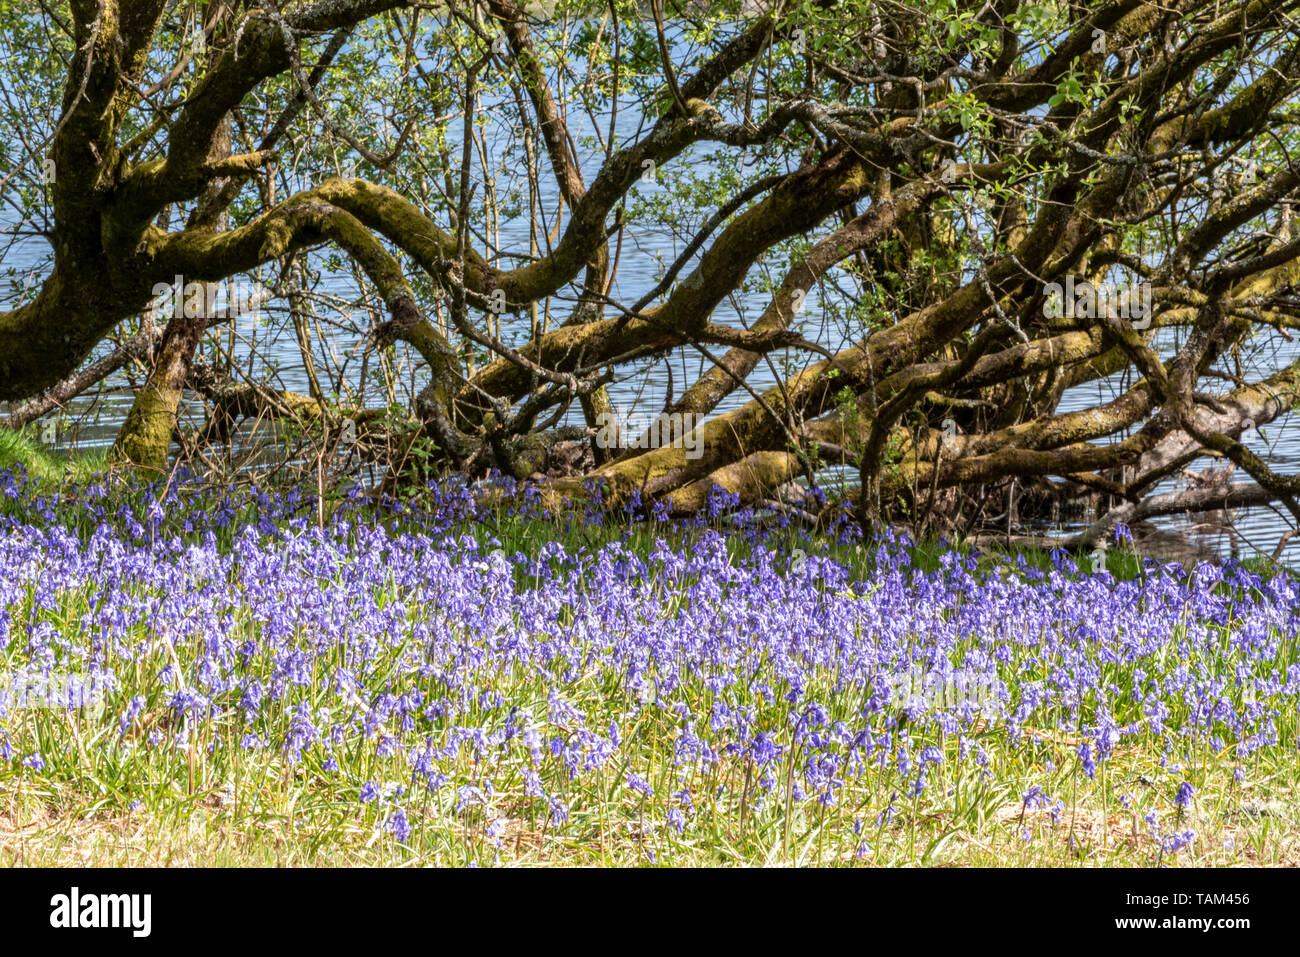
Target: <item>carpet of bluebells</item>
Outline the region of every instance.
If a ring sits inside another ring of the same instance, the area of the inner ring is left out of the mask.
[[[20,471],[0,475],[0,795],[28,794],[87,816],[150,816],[184,804],[248,830],[297,828],[317,842],[353,842],[397,859],[442,863],[938,863],[985,849],[990,863],[1101,859],[1119,845],[1136,861],[1190,864],[1257,839],[1252,798],[1287,797],[1298,761],[1300,584],[1287,572],[1265,578],[1233,563],[1186,568],[1146,561],[1129,580],[1079,567],[1068,555],[989,557],[949,548],[924,560],[901,534],[862,543],[849,522],[814,539],[736,509],[719,491],[708,514],[688,525],[591,509],[567,520],[543,514],[527,491],[483,514],[468,491],[430,489],[419,505],[341,497],[326,510],[306,493],[149,486],[127,498],[105,485],[51,491],[29,484]],[[32,698],[33,679],[64,674],[72,708]]]

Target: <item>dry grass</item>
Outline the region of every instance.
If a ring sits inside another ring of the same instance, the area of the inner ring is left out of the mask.
[[[1164,854],[1140,811],[1123,808],[1118,796],[1142,774],[1122,773],[1117,765],[1084,794],[1058,808],[1027,806],[1020,799],[1004,799],[961,806],[940,800],[898,805],[893,819],[882,826],[853,805],[796,812],[790,835],[773,823],[740,835],[735,816],[710,839],[700,834],[679,840],[668,827],[634,815],[629,804],[576,811],[568,826],[557,830],[506,805],[489,836],[487,821],[469,816],[443,817],[432,807],[418,820],[411,843],[403,845],[351,806],[325,800],[295,810],[268,790],[257,801],[269,810],[250,812],[212,792],[176,796],[159,811],[98,810],[92,797],[64,788],[56,794],[9,794],[0,811],[0,864],[12,866],[211,867],[236,866],[458,866],[472,862],[510,866],[748,865],[955,866],[1086,866],[1271,867],[1300,865],[1300,810],[1292,799],[1296,781],[1276,772],[1245,786],[1232,787],[1231,765],[1222,771],[1219,789],[1203,789],[1179,822],[1172,811],[1164,816],[1163,828],[1188,827],[1197,833],[1191,848]],[[862,823],[859,845],[837,836],[850,832],[853,818]]]

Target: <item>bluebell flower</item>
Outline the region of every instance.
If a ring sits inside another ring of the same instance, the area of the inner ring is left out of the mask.
[[[385,824],[386,828],[395,838],[400,843],[406,843],[411,833],[411,828],[404,810],[398,808]]]
[[[1090,743],[1085,742],[1079,746],[1078,755],[1084,773],[1090,778],[1095,778],[1096,768],[1091,749]]]

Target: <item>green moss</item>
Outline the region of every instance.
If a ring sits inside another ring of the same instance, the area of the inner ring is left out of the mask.
[[[160,394],[157,390],[146,387],[141,391],[122,428],[113,451],[123,461],[141,468],[161,472],[166,470],[176,417],[175,411],[167,397]]]

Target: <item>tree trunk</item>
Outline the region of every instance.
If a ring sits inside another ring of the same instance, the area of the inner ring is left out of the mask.
[[[117,461],[125,461],[141,469],[160,472],[166,472],[172,436],[179,422],[179,413],[185,383],[189,376],[197,349],[210,320],[215,317],[216,284],[202,283],[202,306],[192,316],[187,288],[176,289],[176,311],[168,325],[154,364],[115,440],[111,458]],[[226,187],[229,179],[221,177],[209,182],[189,220],[188,228],[224,232],[228,226]],[[228,116],[216,126],[208,156],[210,163],[231,158],[231,122]],[[158,303],[152,302],[148,309],[155,310]],[[235,308],[232,300],[227,308]]]
[[[114,443],[112,458],[146,470],[166,472],[172,436],[177,425],[184,384],[188,376],[195,352],[207,325],[215,297],[216,285],[204,284],[204,307],[197,316],[187,317],[183,308],[169,322],[155,363],[144,385],[137,394],[133,405]]]

